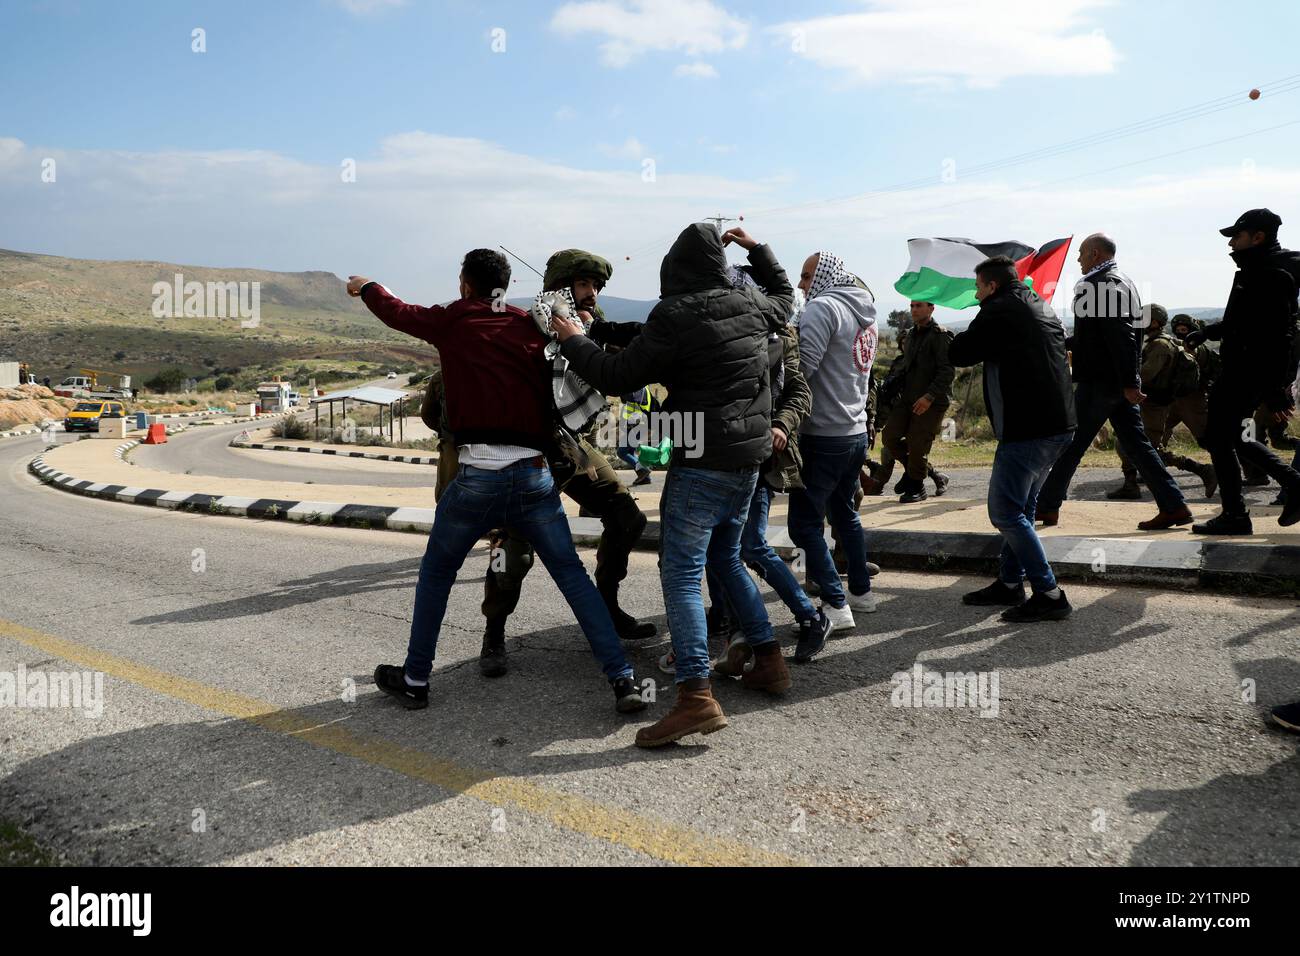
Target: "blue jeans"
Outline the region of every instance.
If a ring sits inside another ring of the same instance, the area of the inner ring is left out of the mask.
[[[625,463],[639,473],[645,467],[639,461],[637,453],[638,449],[628,446],[617,448],[617,456]]]
[[[999,443],[995,453],[988,493],[987,505],[990,521],[1003,537],[1000,559],[999,579],[1005,583],[1020,585],[1027,577],[1034,592],[1050,591],[1056,587],[1056,580],[1034,527],[1035,516],[1040,493],[1051,471],[1071,444],[1074,433],[1067,432],[1048,438]]]
[[[829,520],[846,555],[849,590],[855,595],[865,594],[871,588],[864,535],[854,503],[855,491],[860,487],[859,476],[866,456],[867,438],[864,434],[845,437],[831,437],[802,434],[798,443],[803,460],[801,476],[805,488],[790,491],[788,526],[791,539],[803,552],[809,578],[819,586],[825,604],[835,608],[844,608],[847,599],[824,536],[824,521]]]
[[[756,483],[747,518],[741,535],[740,550],[742,560],[757,571],[761,578],[774,589],[799,622],[815,619],[818,612],[789,568],[780,558],[766,540],[770,504],[775,491],[760,477]],[[726,608],[729,619],[736,619],[735,611],[730,609],[718,570],[710,563],[705,569],[711,605],[716,608]]]
[[[1109,420],[1116,439],[1151,491],[1161,512],[1173,512],[1184,506],[1185,500],[1180,489],[1167,470],[1145,432],[1139,407],[1129,402],[1117,386],[1080,382],[1075,387],[1075,405],[1077,426],[1072,443],[1058,460],[1042,488],[1039,506],[1044,513],[1057,512],[1068,495],[1068,487],[1084,455],[1104,424]]]
[[[428,679],[451,587],[467,554],[488,530],[506,526],[530,543],[566,599],[609,681],[632,674],[606,605],[592,583],[576,551],[561,500],[548,468],[521,461],[498,472],[462,465],[439,501],[418,579],[409,647],[405,665],[406,674],[415,681]]]
[[[707,677],[711,671],[706,619],[701,590],[701,581],[706,565],[714,569],[750,645],[759,645],[773,641],[772,629],[759,591],[741,561],[740,542],[757,478],[757,467],[736,471],[700,469],[674,465],[670,468],[661,499],[660,573],[666,612],[675,658],[676,682]]]

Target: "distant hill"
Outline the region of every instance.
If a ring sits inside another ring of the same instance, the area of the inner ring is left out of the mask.
[[[600,295],[599,302],[607,320],[614,322],[630,321],[644,322],[658,301],[626,299],[612,296]],[[529,299],[509,299],[509,303],[524,309],[530,308],[535,300]]]
[[[30,362],[36,374],[56,380],[85,367],[130,373],[137,384],[164,368],[179,368],[198,381],[248,370],[250,374],[333,368],[358,370],[362,365],[390,367],[410,362],[428,366],[433,349],[379,324],[358,300],[348,297],[343,279],[324,271],[288,273],[256,269],[227,269],[149,261],[83,260],[0,249],[0,359]],[[155,317],[152,312],[155,282],[173,283],[178,272],[186,282],[259,282],[261,322],[257,328],[242,329],[237,318]]]

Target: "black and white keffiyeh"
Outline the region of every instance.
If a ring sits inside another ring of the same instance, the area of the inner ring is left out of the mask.
[[[827,251],[818,251],[818,260],[806,300],[811,301],[831,288],[858,285],[859,280],[856,275],[849,271],[840,257]]]
[[[605,409],[605,397],[586,383],[570,369],[568,360],[562,355],[557,337],[550,329],[552,315],[577,318],[578,309],[569,289],[539,293],[530,312],[539,330],[550,339],[545,351],[552,368],[552,390],[555,407],[565,427],[575,433],[581,433],[594,417]]]

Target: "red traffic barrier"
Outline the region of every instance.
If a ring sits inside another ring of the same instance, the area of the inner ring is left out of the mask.
[[[148,426],[148,432],[142,443],[147,444],[160,444],[167,442],[166,427],[163,423],[153,423]]]

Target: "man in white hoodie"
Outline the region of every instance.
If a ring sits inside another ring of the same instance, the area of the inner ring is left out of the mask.
[[[802,267],[799,285],[808,300],[799,319],[800,364],[812,394],[812,409],[801,428],[800,448],[803,458],[801,477],[805,488],[791,491],[788,523],[791,539],[804,553],[808,577],[820,587],[824,612],[836,630],[855,628],[853,611],[874,612],[876,605],[868,569],[864,535],[854,502],[867,449],[867,403],[871,369],[877,346],[876,312],[873,295],[836,255],[823,250],[810,256]],[[829,519],[848,562],[848,595],[842,585],[824,535],[824,522]]]

